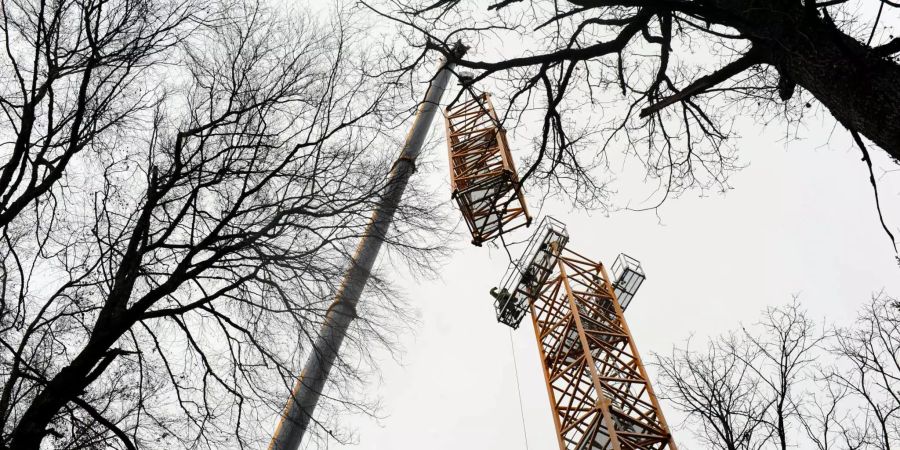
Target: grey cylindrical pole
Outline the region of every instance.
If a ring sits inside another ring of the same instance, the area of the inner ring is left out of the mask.
[[[420,153],[438,107],[451,75],[453,62],[444,62],[427,91],[424,100],[420,105],[411,130],[407,136],[404,146],[389,176],[385,192],[373,214],[336,297],[330,308],[304,368],[297,380],[269,446],[270,450],[297,450],[310,421],[316,405],[350,323],[356,316],[356,307],[410,177],[414,170],[414,163]],[[458,43],[454,50],[458,56],[462,56],[466,49]]]

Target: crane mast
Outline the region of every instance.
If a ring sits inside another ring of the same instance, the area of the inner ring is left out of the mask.
[[[611,279],[604,265],[568,249],[569,236],[564,224],[551,217],[545,217],[532,236],[520,260],[512,262],[500,286],[491,290],[498,321],[515,329],[530,311],[560,450],[650,450],[677,449],[623,313],[645,278],[639,263],[626,255],[620,255],[613,265],[615,280]]]
[[[530,310],[561,450],[602,449],[644,449],[649,450],[676,449],[675,445],[615,293],[615,288],[602,263],[592,261],[565,248],[557,259],[555,273],[541,286],[539,294],[530,300]]]
[[[448,59],[442,62],[425,95],[399,156],[390,172],[384,191],[346,272],[339,290],[329,309],[303,369],[297,378],[286,403],[269,445],[269,450],[294,450],[298,449],[310,423],[322,392],[350,324],[357,317],[357,306],[411,176],[415,169],[415,162],[421,151],[442,97],[454,68],[454,62]],[[457,43],[453,50],[455,57],[460,58],[468,49],[461,43]]]
[[[499,286],[491,290],[498,322],[516,329],[530,311],[542,365],[560,450],[677,450],[623,313],[645,278],[639,263],[626,255],[620,255],[613,266],[616,280],[612,282],[604,265],[577,254],[568,248],[569,236],[564,223],[546,216],[534,232],[520,259],[511,263]],[[516,173],[506,136],[487,93],[477,93],[464,84],[473,98],[445,110],[447,138],[450,160],[451,188],[476,246],[531,223],[520,180]]]

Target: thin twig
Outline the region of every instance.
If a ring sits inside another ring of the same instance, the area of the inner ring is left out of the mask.
[[[873,188],[876,206],[880,222],[884,230],[890,239],[896,255],[898,251],[895,239],[885,222],[880,204],[879,195],[876,180],[874,176],[872,162],[869,154],[858,132],[852,129],[850,129],[851,134],[863,154],[862,160],[866,162],[870,177],[870,182]]]

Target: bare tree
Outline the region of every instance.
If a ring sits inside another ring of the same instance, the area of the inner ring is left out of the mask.
[[[786,449],[797,445],[796,435],[808,397],[801,389],[814,379],[814,363],[821,353],[820,343],[829,336],[822,330],[817,330],[815,323],[809,319],[795,298],[793,302],[780,308],[768,308],[756,325],[710,342],[706,354],[698,355],[687,350],[675,350],[671,357],[657,357],[655,365],[659,368],[663,395],[688,414],[690,420],[699,421],[701,439],[725,449],[773,448]]]
[[[322,318],[354,246],[383,187],[389,166],[383,151],[396,117],[391,88],[370,76],[379,71],[379,55],[362,45],[363,33],[340,11],[330,23],[302,17],[282,17],[257,3],[142,0],[5,4],[8,58],[20,61],[19,51],[38,61],[3,88],[20,96],[3,102],[10,120],[3,132],[17,137],[3,168],[14,182],[0,185],[4,196],[0,322],[0,449],[37,449],[50,440],[55,448],[188,448],[259,447],[292,384],[313,332]],[[359,323],[350,337],[359,350],[337,366],[344,380],[358,375],[358,357],[372,342],[389,340],[389,330],[375,322],[389,315],[396,323],[405,317],[385,280],[376,276],[366,308],[377,312]],[[390,244],[414,264],[430,260],[442,247],[416,226],[435,220],[434,208],[420,201],[403,204]],[[353,399],[342,395],[333,399],[354,407]]]
[[[743,329],[744,340],[733,348],[734,354],[740,357],[749,352],[739,347],[745,344],[751,346],[749,353],[758,356],[753,360],[745,361],[765,387],[764,394],[769,405],[761,419],[768,427],[778,448],[785,450],[793,444],[789,440],[789,429],[794,428],[791,423],[799,420],[806,396],[799,388],[811,380],[813,365],[819,355],[820,345],[828,336],[823,330],[817,330],[814,322],[808,318],[795,297],[792,303],[780,308],[768,308],[754,331]]]
[[[881,293],[874,296],[853,326],[838,330],[834,351],[839,357],[842,364],[828,373],[829,381],[846,390],[850,397],[861,403],[860,422],[854,436],[863,442],[866,448],[889,449],[900,445],[900,348],[900,306],[896,299]]]
[[[856,413],[847,404],[849,391],[846,387],[832,382],[826,377],[817,377],[812,384],[814,388],[805,393],[811,400],[804,402],[798,416],[803,430],[814,448],[818,450],[840,449],[853,450],[864,448],[864,440],[859,435],[855,425],[857,420]]]
[[[96,147],[103,137],[116,133],[152,104],[152,92],[140,85],[142,74],[199,24],[209,19],[199,3],[185,2],[63,2],[29,1],[11,1],[3,4],[4,77],[7,81],[0,86],[0,106],[3,110],[4,149],[0,169],[0,227],[5,228],[20,214],[51,191],[62,178],[73,157],[84,150]]]
[[[740,334],[728,338],[733,344],[728,346],[722,341],[710,341],[704,353],[690,350],[690,343],[683,349],[673,349],[671,356],[655,355],[654,365],[658,372],[656,383],[661,397],[686,414],[688,421],[699,426],[697,437],[710,448],[728,450],[743,450],[764,448],[767,438],[763,417],[768,405],[759,388],[760,381],[751,367],[758,356],[749,345],[734,345],[733,340],[740,339]]]
[[[875,296],[854,323],[843,328],[825,329],[809,318],[796,299],[786,306],[767,309],[758,323],[722,338],[711,340],[705,353],[676,348],[670,357],[656,356],[655,366],[659,372],[660,395],[687,415],[687,423],[700,440],[714,448],[733,449],[759,448],[888,449],[898,446],[900,404],[898,400],[900,369],[897,359],[900,348],[900,309],[896,300],[882,293]],[[745,440],[738,431],[746,432]]]

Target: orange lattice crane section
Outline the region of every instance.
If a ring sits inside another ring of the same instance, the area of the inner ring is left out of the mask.
[[[558,271],[542,286],[540,295],[531,304],[531,311],[561,449],[659,450],[676,448],[611,284],[603,266],[565,249],[557,260]]]
[[[637,261],[622,254],[612,267],[617,280],[611,282],[605,267],[567,249],[569,237],[564,224],[550,217],[545,217],[533,234],[520,260],[512,262],[499,287],[491,289],[498,321],[515,329],[531,313],[559,442],[560,450],[677,450],[623,314],[645,277]],[[457,201],[475,244],[479,245],[517,228],[530,225],[531,219],[504,132],[487,93],[475,94],[467,84],[470,78],[461,81],[473,98],[445,110],[453,198]]]
[[[445,118],[450,164],[450,180],[453,198],[457,201],[472,236],[472,243],[478,246],[502,234],[530,224],[531,220],[506,137],[506,131],[501,127],[488,93],[481,93],[464,102],[446,109]]]
[[[560,450],[677,450],[625,319],[619,297],[630,301],[645,277],[638,262],[622,254],[616,262],[616,282],[611,282],[604,265],[590,260],[567,249],[568,237],[564,224],[546,217],[532,238],[523,258],[512,266],[500,288],[492,290],[499,321],[515,328],[527,312],[531,313],[557,433]]]

